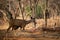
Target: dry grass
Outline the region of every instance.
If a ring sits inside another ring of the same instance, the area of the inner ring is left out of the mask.
[[[55,39],[58,37],[46,37],[38,36],[42,34],[42,31],[41,33],[40,28],[44,26],[45,24],[45,23],[44,19],[36,19],[37,25],[37,27],[35,29],[33,23],[28,24],[25,29],[27,30],[23,31],[19,31],[21,30],[19,29],[14,32],[13,30],[11,33],[11,30],[8,34],[7,32],[7,36],[10,35],[11,36],[12,35],[16,35],[17,33],[18,37],[9,37],[7,38],[5,37],[1,40],[60,40],[60,36],[58,39]],[[54,27],[54,26],[55,22],[57,25],[55,27],[56,27],[60,26],[59,23],[60,25],[60,20],[59,22],[60,18],[60,17],[54,18],[54,20],[51,16],[51,18],[46,20],[48,20],[47,24],[48,22],[47,26],[50,27]],[[5,29],[7,29],[9,25],[8,25],[7,21],[6,24],[5,24],[1,26],[0,27],[1,30]],[[0,37],[3,35],[5,34],[6,36],[5,32],[2,31],[1,32],[0,30],[0,34],[2,32],[2,35],[0,35]],[[58,19],[59,19],[59,20],[58,21]],[[50,33],[49,32],[49,34],[50,34]]]

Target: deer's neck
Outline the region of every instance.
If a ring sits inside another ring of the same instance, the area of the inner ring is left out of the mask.
[[[28,24],[32,22],[32,20],[28,20],[27,22],[26,20],[26,24]]]
[[[14,23],[14,19],[10,19],[9,22],[9,24],[13,24]]]

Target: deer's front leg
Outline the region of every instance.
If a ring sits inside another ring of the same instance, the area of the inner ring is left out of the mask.
[[[21,27],[24,31],[25,29],[25,25],[23,25],[25,24],[21,25]]]
[[[14,29],[14,27],[12,27],[12,32]]]
[[[25,30],[25,26],[21,27],[24,29],[22,30]]]
[[[20,27],[19,27],[21,31],[22,29],[21,25]]]
[[[11,26],[9,26],[9,29],[8,27],[7,32],[10,30]]]

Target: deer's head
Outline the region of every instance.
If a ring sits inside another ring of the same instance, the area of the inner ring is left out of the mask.
[[[34,26],[36,26],[36,22],[35,18],[31,17],[31,19],[34,24]]]

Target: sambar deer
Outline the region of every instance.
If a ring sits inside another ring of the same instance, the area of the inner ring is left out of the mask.
[[[15,30],[19,28],[20,28],[24,30],[25,30],[25,26],[30,23],[33,22],[34,22],[34,18],[31,17],[31,20],[26,21],[28,20],[16,19],[11,19],[9,22],[9,28],[7,30],[8,32],[11,27],[13,29],[11,30]],[[35,23],[36,23],[36,22],[35,21]]]

